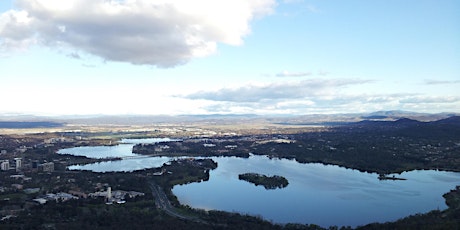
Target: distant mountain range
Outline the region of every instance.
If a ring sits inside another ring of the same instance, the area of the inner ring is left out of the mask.
[[[407,118],[401,118],[397,120],[393,121],[381,121],[369,120],[365,120],[358,122],[353,123],[349,123],[350,125],[366,127],[376,127],[380,126],[391,127],[408,127],[412,126],[433,125],[444,125],[455,126],[460,127],[460,116],[452,116],[450,117],[433,121],[425,121],[425,122]]]
[[[367,113],[345,114],[325,114],[327,115],[319,114],[298,116],[288,117],[279,118],[275,123],[295,125],[329,125],[331,126],[348,124],[358,122],[379,121],[383,122],[388,121],[396,121],[404,119],[398,122],[405,122],[411,120],[423,122],[435,121],[451,117],[460,115],[459,113],[438,113],[434,114],[426,113],[420,113],[405,111],[377,111],[379,112]],[[388,124],[387,122],[382,124]]]
[[[55,127],[67,124],[96,125],[141,125],[164,124],[183,124],[200,122],[213,123],[245,123],[250,122],[283,124],[288,125],[342,125],[356,122],[375,121],[398,121],[398,123],[417,121],[435,121],[460,115],[459,113],[439,113],[433,114],[394,110],[392,111],[379,111],[371,113],[337,114],[286,115],[266,115],[244,114],[229,114],[191,115],[177,115],[173,116],[163,115],[97,115],[53,116],[53,117],[18,114],[0,114],[0,128],[23,128],[46,127]]]

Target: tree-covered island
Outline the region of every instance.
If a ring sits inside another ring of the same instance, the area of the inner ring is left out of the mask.
[[[272,189],[283,188],[287,187],[289,183],[287,179],[284,177],[277,175],[271,176],[267,176],[262,174],[254,173],[246,173],[242,174],[239,174],[238,178],[241,180],[244,180],[251,183],[255,184],[256,186],[261,185],[265,187],[265,189]]]

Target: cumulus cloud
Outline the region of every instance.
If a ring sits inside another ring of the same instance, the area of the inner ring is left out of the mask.
[[[202,91],[183,96],[184,97],[190,99],[202,99],[216,101],[250,102],[258,102],[266,100],[295,99],[316,96],[325,96],[337,91],[340,88],[352,85],[363,84],[372,82],[368,80],[354,79],[309,79],[309,80],[289,82],[282,82],[257,85],[251,85],[235,88],[223,88],[216,91]]]
[[[207,56],[215,52],[218,43],[223,43],[231,45],[240,45],[243,41],[243,37],[250,32],[249,24],[252,19],[271,13],[276,3],[274,0],[198,0],[194,1],[184,0],[69,0],[63,1],[51,0],[16,0],[16,4],[19,10],[11,10],[0,15],[0,47],[5,48],[24,48],[31,44],[37,44],[49,46],[63,46],[95,55],[107,60],[168,67],[184,63],[195,57]]]
[[[34,33],[31,29],[33,22],[33,20],[29,17],[27,12],[23,11],[18,11],[12,10],[7,12],[0,15],[0,48],[9,48],[19,50],[23,50],[29,46],[35,43]]]

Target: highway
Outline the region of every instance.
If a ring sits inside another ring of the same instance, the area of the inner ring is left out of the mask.
[[[163,210],[168,214],[170,215],[181,219],[204,223],[203,221],[195,217],[188,216],[178,213],[175,207],[172,206],[163,189],[153,181],[150,181],[149,184],[152,194],[154,198],[156,207]]]

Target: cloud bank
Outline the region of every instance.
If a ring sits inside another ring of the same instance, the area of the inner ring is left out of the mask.
[[[239,45],[243,43],[243,38],[250,33],[250,23],[254,18],[266,15],[272,12],[276,2],[272,0],[198,0],[194,1],[184,0],[169,1],[165,0],[68,0],[64,1],[48,0],[16,0],[17,10],[11,10],[0,15],[0,48],[5,49],[23,49],[33,44],[43,45],[53,47],[65,47],[99,56],[105,60],[169,67],[185,63],[193,58],[206,56],[215,52],[218,43],[233,45]]]
[[[371,82],[370,80],[352,79],[308,79],[310,80],[287,82],[282,82],[257,85],[249,85],[237,88],[225,88],[215,91],[202,91],[184,96],[185,98],[192,99],[201,99],[217,101],[250,102],[253,102],[265,100],[274,100],[295,99],[318,96],[327,96],[335,93],[339,89],[350,85],[363,84]]]
[[[374,83],[374,81],[370,80],[344,78],[340,79],[331,79],[318,78],[299,81],[284,81],[265,84],[249,84],[234,88],[223,88],[211,91],[200,91],[186,95],[176,96],[185,99],[209,102],[202,109],[211,113],[244,113],[267,114],[298,114],[321,113],[335,113],[339,111],[343,113],[369,112],[381,110],[397,109],[421,111],[430,111],[435,104],[439,110],[450,111],[452,107],[457,107],[460,103],[460,97],[456,96],[433,96],[417,93],[366,93],[353,90],[353,87],[368,84]]]

